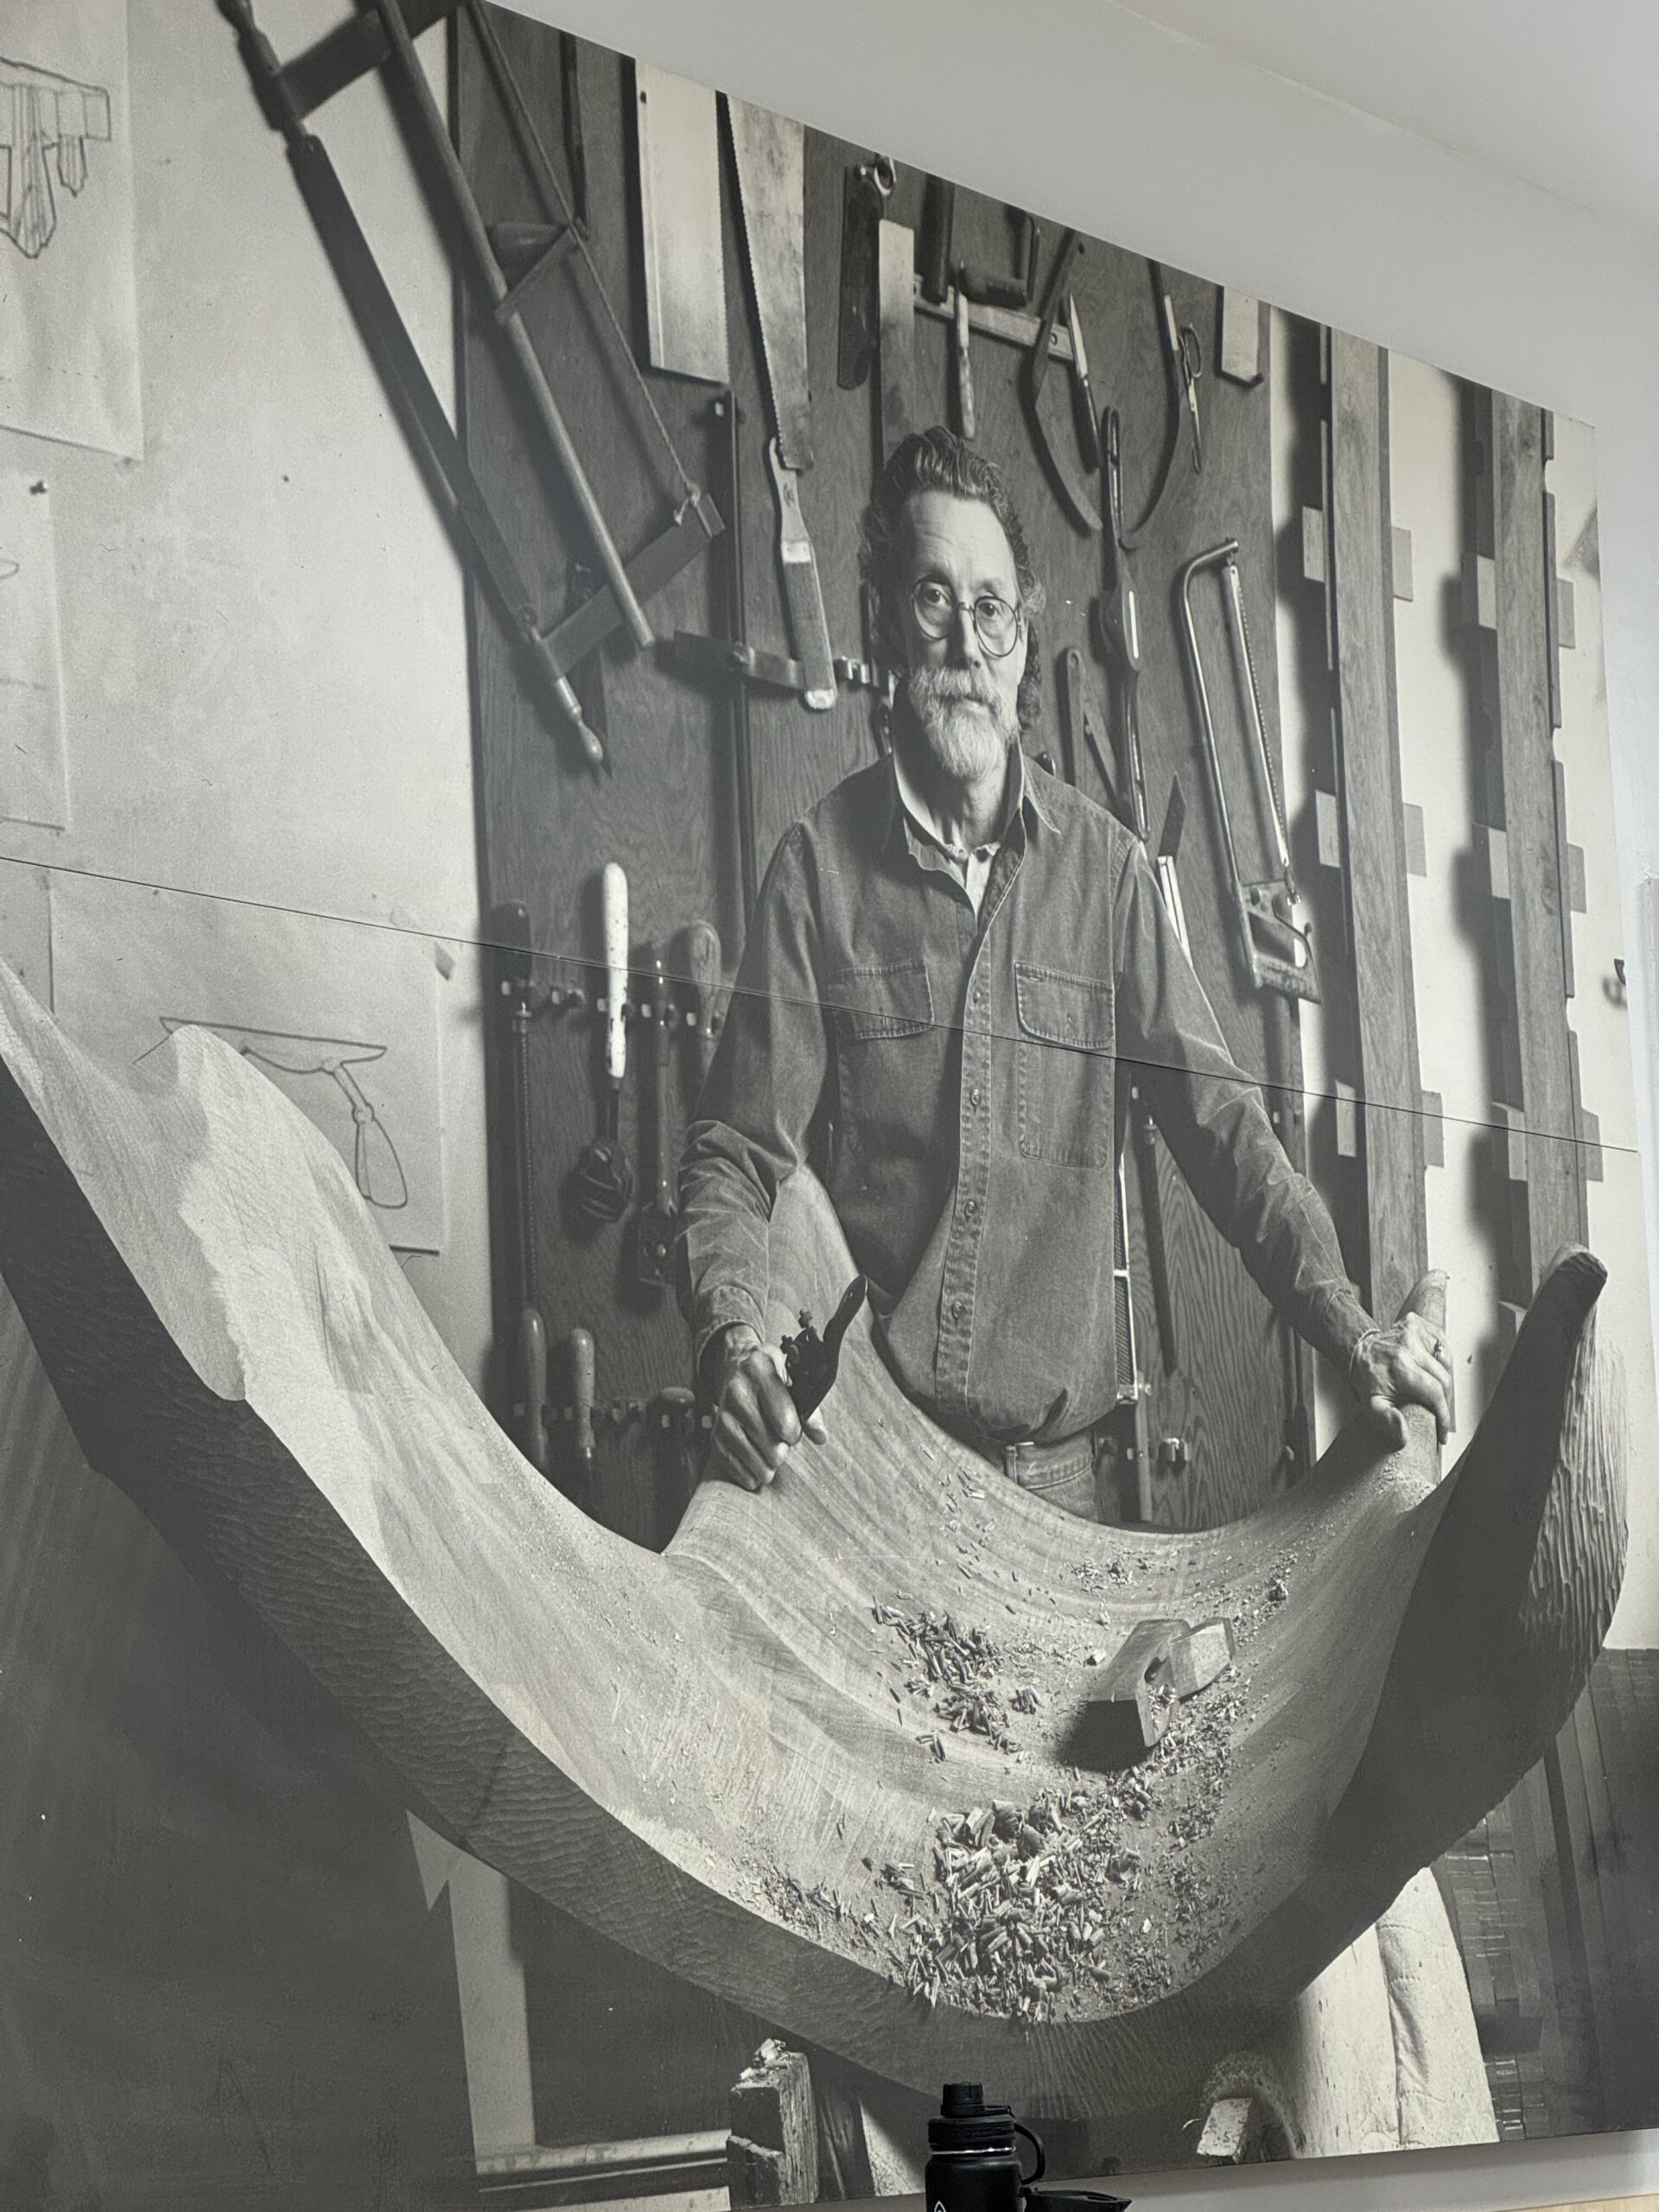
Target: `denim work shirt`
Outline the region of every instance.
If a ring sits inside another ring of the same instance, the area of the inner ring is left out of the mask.
[[[901,1387],[946,1427],[991,1443],[1059,1440],[1095,1424],[1119,1402],[1113,1282],[1121,1077],[1135,1080],[1197,1197],[1274,1306],[1306,1339],[1345,1368],[1370,1320],[1345,1274],[1332,1222],[1319,1194],[1285,1156],[1255,1084],[1236,1066],[1167,914],[1141,845],[1114,817],[1019,753],[1014,804],[976,914],[957,874],[901,805],[890,759],[848,778],[785,836],[761,887],[726,1024],[687,1139],[680,1177],[684,1252],[697,1358],[720,1327],[743,1321],[764,1333],[770,1216],[780,1185],[804,1160],[821,1172],[858,1268],[870,1278],[878,1344]]]

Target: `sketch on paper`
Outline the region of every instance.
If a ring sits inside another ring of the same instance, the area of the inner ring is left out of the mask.
[[[55,882],[52,980],[56,1015],[77,1040],[125,1065],[161,1069],[180,1030],[207,1031],[248,1061],[320,1130],[340,1156],[386,1241],[399,1250],[441,1251],[446,1233],[436,971],[430,941],[411,933],[109,879],[63,874]]]
[[[62,698],[62,664],[54,549],[49,494],[39,478],[0,476],[0,819],[64,830],[69,823],[67,758]]]
[[[53,239],[60,213],[54,181],[73,197],[80,194],[88,179],[88,142],[109,143],[112,135],[109,90],[0,55],[0,228],[28,258],[37,258]]]
[[[0,11],[0,423],[23,432],[133,457],[143,454],[133,181],[134,136],[129,114],[128,0],[7,0]]]
[[[352,1070],[385,1059],[387,1044],[288,1034],[214,1021],[197,1021],[189,1017],[163,1014],[160,1021],[168,1037],[189,1026],[210,1029],[227,1039],[239,1053],[263,1066],[296,1077],[318,1077],[332,1079],[350,1113],[353,1126],[352,1163],[358,1192],[374,1207],[389,1212],[406,1210],[410,1200],[409,1185],[395,1144],[382,1116]]]

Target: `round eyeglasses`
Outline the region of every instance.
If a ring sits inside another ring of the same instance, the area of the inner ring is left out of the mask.
[[[988,657],[1001,658],[1011,653],[1019,638],[1021,618],[1018,609],[996,594],[981,593],[969,601],[959,601],[943,583],[932,579],[922,579],[913,586],[910,600],[918,626],[928,639],[942,639],[950,634],[958,611],[969,611],[980,646]]]

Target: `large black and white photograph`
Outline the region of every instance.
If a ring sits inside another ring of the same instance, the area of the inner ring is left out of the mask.
[[[1596,434],[1590,426],[1131,248],[486,0],[98,0],[94,61],[30,0],[1,1],[0,222],[0,1763],[4,1771],[0,2205],[37,2208],[613,2207],[690,2212],[916,2193],[962,2212],[933,2154],[996,2148],[1019,2212],[1011,2108],[1058,2180],[1583,2136],[1659,2125],[1659,1425],[1604,632]]]

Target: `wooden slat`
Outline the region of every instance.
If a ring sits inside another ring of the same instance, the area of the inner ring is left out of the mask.
[[[1500,804],[1509,861],[1508,927],[1520,1095],[1505,1102],[1522,1109],[1529,1135],[1526,1217],[1523,1296],[1560,1243],[1583,1236],[1584,1219],[1579,1154],[1576,1139],[1567,1020],[1567,982],[1561,918],[1564,902],[1549,696],[1543,427],[1539,410],[1501,394],[1481,394],[1478,399],[1487,461],[1484,482],[1496,573],[1493,696],[1498,754],[1493,796]]]
[[[1512,1249],[1504,1256],[1504,1294],[1524,1305],[1557,1249],[1584,1236],[1583,1157],[1577,1134],[1569,1032],[1560,799],[1551,714],[1548,531],[1545,488],[1546,423],[1539,410],[1503,394],[1474,393],[1475,429],[1485,461],[1476,486],[1477,555],[1491,560],[1491,629],[1485,645],[1494,741],[1488,787],[1489,819],[1503,832],[1507,896],[1491,907],[1508,1012],[1498,1057],[1525,1161],[1525,1179],[1511,1182]],[[1546,2056],[1552,2060],[1548,2120],[1529,2119],[1528,2132],[1590,2123],[1568,2083],[1592,2081],[1591,1966],[1572,1936],[1583,1922],[1580,1872],[1572,1853],[1551,1853],[1541,1840],[1554,1826],[1552,1807],[1578,1802],[1582,1785],[1575,1738],[1552,1748],[1516,1794],[1519,1828],[1541,1839],[1533,1878],[1535,1919],[1520,1940],[1545,1947]]]
[[[1421,1099],[1395,695],[1391,529],[1388,482],[1387,355],[1373,346],[1333,332],[1330,349],[1332,576],[1350,924],[1355,964],[1368,1236],[1365,1290],[1371,1310],[1388,1321],[1427,1262]]]

